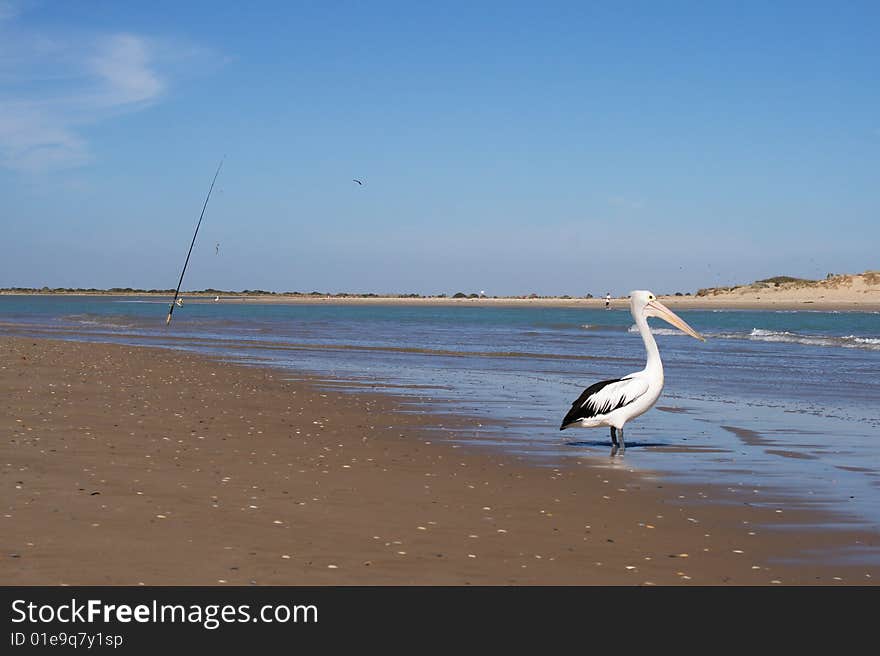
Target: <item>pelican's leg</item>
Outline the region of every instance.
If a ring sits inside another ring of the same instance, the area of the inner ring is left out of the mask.
[[[625,451],[625,446],[624,433],[623,428],[618,429],[619,434],[620,450],[621,456]]]
[[[619,447],[617,436],[617,432],[613,425],[610,429],[611,434],[612,446],[611,455],[612,457],[616,455],[618,451]]]

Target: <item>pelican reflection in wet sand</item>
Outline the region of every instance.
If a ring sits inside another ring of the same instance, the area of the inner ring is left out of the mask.
[[[658,317],[693,337],[705,342],[704,337],[656,299],[651,291],[633,291],[630,296],[630,309],[647,351],[647,363],[644,369],[618,379],[607,380],[596,383],[587,388],[574,403],[562,422],[560,430],[578,426],[588,428],[604,426],[610,426],[612,446],[611,455],[623,454],[625,447],[623,428],[626,422],[643,414],[653,406],[661,394],[664,382],[663,368],[656,342],[647,323],[647,317]]]

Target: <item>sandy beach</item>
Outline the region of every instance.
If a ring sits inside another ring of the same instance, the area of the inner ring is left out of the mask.
[[[753,310],[800,310],[880,312],[880,272],[866,272],[861,274],[843,274],[818,281],[783,282],[779,284],[758,282],[729,288],[708,288],[700,293],[676,294],[665,294],[660,290],[653,290],[670,308],[703,310],[728,309]],[[456,298],[447,296],[413,297],[389,295],[360,296],[308,294],[221,294],[197,292],[183,292],[184,303],[251,303],[373,305],[524,307],[546,307],[594,309],[605,308],[605,298],[590,298],[557,296],[547,297],[476,297]],[[617,309],[629,309],[628,295],[611,298],[610,307]],[[121,293],[111,295],[146,297],[161,299],[169,298],[169,294]],[[71,293],[62,295],[107,296],[109,292],[95,293]],[[2,290],[0,294],[13,295],[17,292]],[[51,293],[39,293],[46,296]]]
[[[710,296],[690,296],[658,295],[669,308],[693,310],[801,310],[875,312],[880,311],[880,294],[842,294],[829,297],[815,294],[791,294],[784,291],[777,293],[767,292],[754,294],[744,293],[727,293]],[[559,308],[605,309],[605,299],[548,297],[530,298],[467,298],[459,299],[434,297],[416,298],[405,298],[389,296],[370,297],[302,296],[222,296],[220,302],[254,303],[368,305],[507,307],[536,307]],[[629,310],[629,297],[615,297],[610,302],[610,308]],[[196,303],[214,302],[206,297],[185,295],[185,302]]]
[[[0,339],[0,483],[3,489],[0,580],[3,584],[316,585],[572,585],[721,585],[873,584],[880,575],[877,567],[820,556],[877,544],[878,535],[854,529],[816,531],[816,512],[744,490],[675,485],[627,470],[624,459],[611,468],[608,458],[572,458],[564,467],[542,467],[493,450],[462,445],[446,438],[468,418],[408,412],[401,399],[369,393],[341,393],[308,379],[289,380],[290,372],[230,364],[188,353],[144,347],[4,337]]]
[[[414,297],[380,296],[371,297],[322,295],[318,296],[298,296],[280,294],[276,295],[221,295],[218,303],[312,305],[316,304],[378,306],[503,307],[563,308],[602,309],[606,308],[604,299],[571,298],[557,297],[518,298],[511,297],[483,298]],[[704,310],[793,310],[876,312],[880,311],[880,294],[859,296],[846,294],[828,298],[812,294],[806,295],[781,293],[763,296],[744,293],[728,293],[705,297],[692,296],[658,295],[664,304],[673,309]],[[199,294],[183,293],[182,298],[186,304],[210,304],[215,302],[213,297]],[[629,297],[614,297],[609,304],[612,309],[629,310]],[[165,295],[133,294],[129,296],[140,298],[153,298],[166,302],[169,297]],[[64,296],[89,296],[76,294],[64,294]]]

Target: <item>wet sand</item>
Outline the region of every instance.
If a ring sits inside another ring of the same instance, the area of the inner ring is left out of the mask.
[[[344,393],[309,380],[288,380],[289,372],[224,363],[193,354],[141,347],[0,337],[0,527],[0,584],[297,585],[402,585],[660,584],[716,585],[873,584],[880,576],[879,566],[848,561],[841,556],[878,545],[878,536],[862,529],[816,530],[817,512],[744,489],[676,485],[629,471],[624,460],[583,456],[556,468],[536,465],[491,449],[462,446],[447,437],[471,420],[415,411],[402,400],[370,393]]]

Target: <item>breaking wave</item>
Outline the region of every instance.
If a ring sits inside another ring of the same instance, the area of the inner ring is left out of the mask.
[[[860,349],[874,351],[880,351],[880,337],[872,337],[853,335],[840,336],[805,334],[787,331],[778,331],[754,328],[749,332],[705,332],[707,337],[726,339],[734,339],[754,341],[797,344],[814,346],[848,348]],[[687,336],[683,333],[674,328],[657,328],[651,327],[651,332],[655,335],[666,335]],[[628,330],[629,333],[638,333],[638,327],[633,324]]]
[[[866,350],[880,351],[880,338],[851,335],[843,336],[810,335],[786,331],[777,331],[754,328],[748,335],[734,334],[726,334],[720,336],[731,338],[743,338],[755,341],[793,343],[806,345],[865,349]]]
[[[668,328],[657,328],[651,327],[651,333],[654,335],[667,335],[688,336],[682,332],[676,329]],[[634,324],[628,329],[628,333],[638,333],[639,331],[638,327]]]
[[[133,328],[135,324],[129,319],[120,317],[92,314],[75,314],[63,316],[62,320],[78,325],[98,328],[113,329],[115,330]]]

